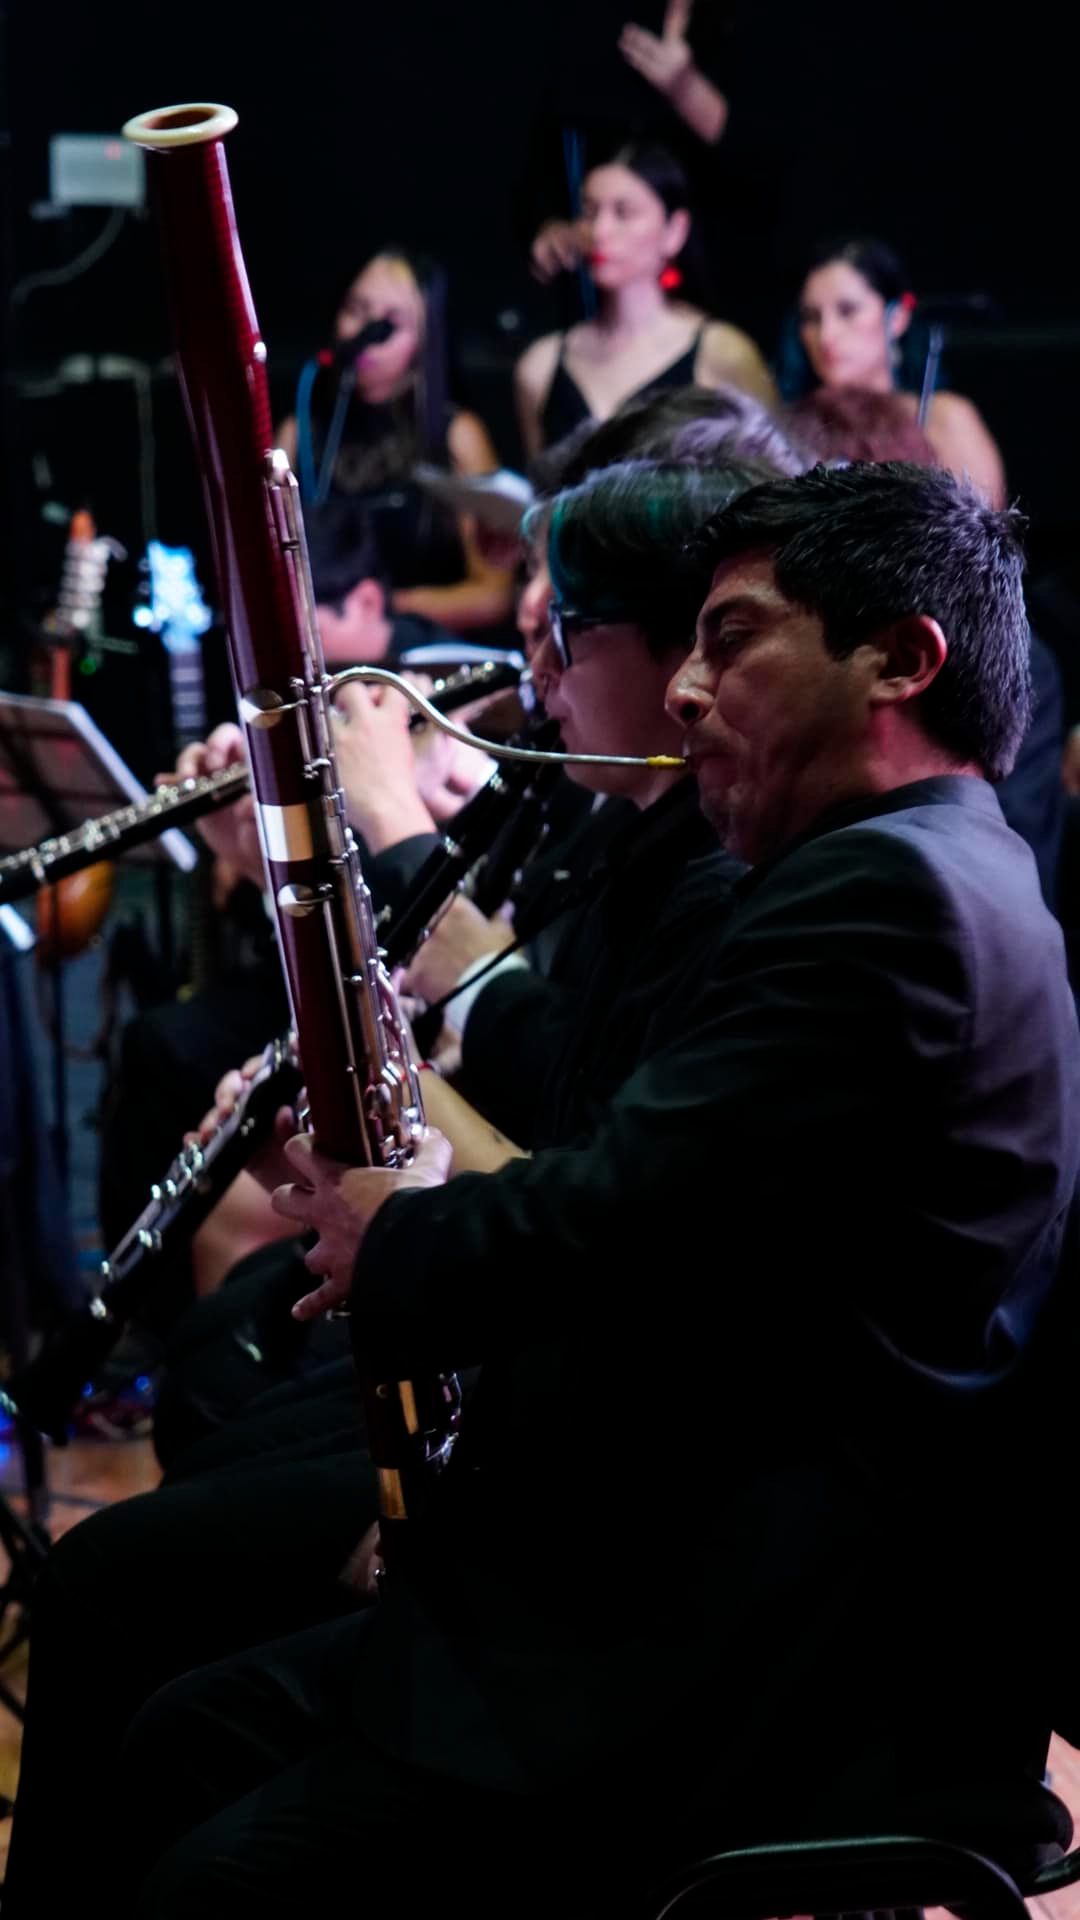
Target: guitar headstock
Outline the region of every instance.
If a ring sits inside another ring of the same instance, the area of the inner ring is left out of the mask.
[[[143,565],[146,573],[146,600],[137,607],[133,616],[136,626],[157,632],[168,652],[183,652],[191,649],[212,624],[213,615],[203,598],[191,549],[183,546],[171,547],[158,540],[150,540]]]
[[[106,575],[111,560],[127,558],[125,549],[111,537],[99,535],[91,514],[82,508],[71,514],[56,602],[41,622],[39,655],[31,663],[31,690],[47,697],[68,700],[71,696],[71,655],[77,649],[82,649],[80,663],[84,671],[88,660],[96,667],[102,627],[101,614]]]
[[[202,737],[205,730],[205,697],[200,639],[212,624],[213,615],[202,596],[191,549],[181,546],[171,547],[158,540],[149,541],[143,566],[146,576],[146,596],[133,615],[136,626],[158,633],[169,661],[174,728],[179,747]]]

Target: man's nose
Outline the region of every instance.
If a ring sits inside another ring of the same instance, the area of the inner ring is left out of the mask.
[[[694,677],[685,664],[673,677],[666,692],[665,705],[669,718],[688,731],[706,716],[712,704],[712,696]]]

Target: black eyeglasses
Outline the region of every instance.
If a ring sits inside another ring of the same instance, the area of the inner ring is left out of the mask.
[[[553,600],[548,602],[548,623],[553,646],[561,667],[564,671],[572,665],[572,659],[569,642],[571,632],[583,632],[611,624],[611,616],[590,616]]]

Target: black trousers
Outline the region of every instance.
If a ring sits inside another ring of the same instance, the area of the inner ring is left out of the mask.
[[[113,1913],[130,1843],[130,1808],[118,1797],[115,1766],[131,1717],[156,1690],[179,1674],[269,1639],[355,1613],[360,1602],[338,1579],[345,1562],[377,1512],[373,1474],[363,1446],[351,1368],[347,1364],[301,1394],[275,1396],[269,1408],[239,1423],[227,1449],[222,1434],[184,1458],[184,1477],[88,1517],[54,1545],[35,1589],[26,1724],[3,1919],[55,1912],[93,1914],[96,1880],[89,1863],[108,1862],[106,1912]]]
[[[342,1360],[350,1376],[354,1375],[347,1322],[322,1319],[304,1326],[291,1319],[291,1306],[311,1286],[298,1243],[287,1241],[260,1248],[236,1265],[216,1294],[194,1303],[175,1325],[167,1342],[154,1419],[154,1445],[159,1461],[168,1472],[202,1439],[228,1431],[252,1409],[264,1411],[270,1394]]]
[[[133,1723],[121,1764],[119,1789],[132,1807],[138,1849],[132,1879],[142,1875],[134,1910],[138,1920],[271,1920],[276,1916],[438,1915],[443,1920],[490,1915],[515,1920],[558,1914],[561,1920],[592,1920],[642,1912],[630,1899],[632,1833],[626,1831],[627,1806],[605,1801],[602,1782],[574,1796],[535,1800],[475,1788],[401,1763],[370,1746],[351,1724],[354,1669],[367,1618],[317,1629],[181,1678],[153,1698]]]

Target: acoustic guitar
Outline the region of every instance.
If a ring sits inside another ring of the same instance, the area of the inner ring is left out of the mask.
[[[37,644],[32,650],[29,670],[30,690],[34,695],[68,702],[72,697],[72,663],[75,652],[99,638],[104,587],[109,561],[124,557],[124,550],[111,538],[99,536],[91,514],[79,509],[71,517],[56,604],[42,623]],[[40,890],[36,902],[38,964],[49,966],[80,953],[99,930],[111,903],[115,880],[115,865],[104,860]]]

